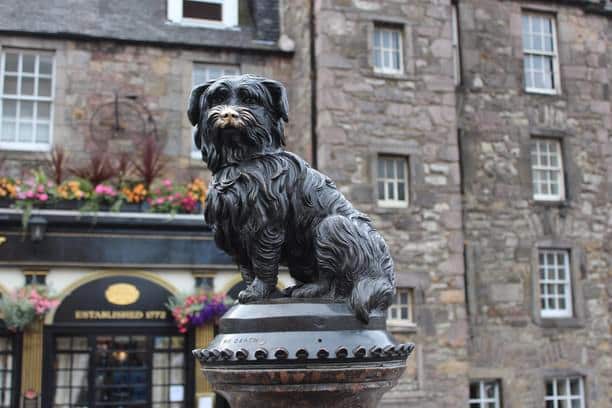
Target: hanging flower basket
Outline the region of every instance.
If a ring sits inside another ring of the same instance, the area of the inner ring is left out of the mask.
[[[8,329],[16,332],[22,331],[31,323],[38,318],[42,318],[59,304],[59,301],[49,296],[45,288],[34,286],[26,286],[1,299],[0,300],[0,311],[3,315],[3,319]]]
[[[169,310],[171,311],[180,332],[185,333],[192,327],[198,327],[217,320],[228,310],[233,301],[222,294],[214,294],[203,291],[193,294],[188,295],[184,294],[171,297],[166,305]]]

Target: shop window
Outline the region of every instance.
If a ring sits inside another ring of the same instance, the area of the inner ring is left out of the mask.
[[[49,53],[9,49],[2,51],[1,72],[2,76],[0,114],[1,121],[0,132],[0,148],[8,150],[25,150],[44,151],[50,148],[52,136],[53,68],[53,54]]]
[[[185,357],[186,351],[185,337],[178,335],[91,335],[89,336],[59,336],[54,339],[54,362],[53,407],[97,406],[114,407],[130,406],[159,408],[174,407],[178,408],[185,407],[187,400],[185,386],[187,382]]]
[[[15,378],[14,345],[13,336],[7,335],[0,335],[0,408],[9,408],[13,406],[15,394],[14,383]]]
[[[195,287],[202,290],[207,291],[213,291],[214,289],[214,278],[213,276],[203,275],[196,275],[194,276],[195,282]]]
[[[54,407],[88,406],[88,377],[90,361],[90,353],[88,347],[87,337],[57,337],[56,342],[55,371],[55,386]]]
[[[42,286],[46,285],[46,279],[48,272],[46,271],[26,271],[25,273],[24,271],[25,283],[27,285],[38,285]]]

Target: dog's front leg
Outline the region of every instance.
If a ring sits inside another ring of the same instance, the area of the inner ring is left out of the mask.
[[[278,277],[278,269],[280,261],[282,248],[284,241],[284,232],[281,228],[267,227],[261,231],[260,235],[251,239],[251,256],[252,272],[255,278],[245,290],[241,291],[238,297],[240,303],[249,303],[269,298],[276,289]]]

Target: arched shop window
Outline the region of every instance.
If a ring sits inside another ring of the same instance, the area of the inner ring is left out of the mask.
[[[66,296],[55,312],[52,325],[45,327],[45,359],[43,394],[43,408],[93,407],[170,408],[193,407],[194,387],[194,362],[190,352],[194,347],[193,335],[179,333],[165,305],[172,293],[168,289],[153,281],[132,275],[110,275],[83,284]]]

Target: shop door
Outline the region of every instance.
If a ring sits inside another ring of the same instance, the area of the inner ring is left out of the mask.
[[[84,407],[179,408],[186,407],[186,337],[178,335],[148,334],[137,335],[131,334],[59,335],[53,337],[52,364],[52,407]]]

